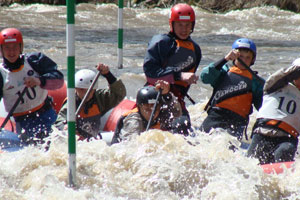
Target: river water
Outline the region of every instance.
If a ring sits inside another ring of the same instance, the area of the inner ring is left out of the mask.
[[[232,152],[228,150],[228,141],[234,140],[220,131],[212,135],[208,135],[198,132],[196,137],[188,138],[195,146],[190,145],[180,136],[156,130],[145,133],[130,142],[107,146],[104,141],[77,142],[77,151],[76,188],[68,188],[68,146],[66,137],[59,137],[53,141],[50,150],[46,152],[30,147],[18,152],[0,154],[0,200],[35,200],[39,199],[54,200],[135,199],[252,199],[300,199],[300,170],[299,157],[297,153],[294,171],[288,170],[279,175],[266,175],[259,166],[257,160],[246,158],[243,151]],[[99,62],[108,63],[112,72],[123,80],[127,89],[127,98],[134,100],[137,89],[143,86],[145,79],[142,68],[143,60],[148,42],[154,34],[168,32],[168,17],[169,9],[138,9],[124,8],[124,22],[123,69],[117,69],[117,31],[118,7],[111,4],[103,5],[81,4],[76,7],[75,27],[76,51],[76,68],[93,67]],[[252,68],[265,78],[278,69],[288,66],[295,58],[299,57],[300,35],[300,15],[272,7],[263,7],[240,11],[234,11],[223,14],[209,13],[196,7],[196,26],[192,37],[201,47],[203,55],[197,74],[206,65],[223,57],[231,48],[232,41],[240,37],[247,37],[253,39],[257,46],[258,52],[256,63]],[[35,4],[24,6],[15,4],[9,7],[0,7],[0,29],[11,27],[19,28],[23,33],[26,52],[41,51],[57,62],[60,69],[66,72],[66,7]],[[190,96],[198,103],[194,105],[187,101],[193,125],[199,126],[205,117],[203,107],[212,92],[212,88],[199,82],[191,87]],[[107,87],[106,80],[100,78],[101,87]],[[250,129],[255,118],[256,110],[251,117]]]

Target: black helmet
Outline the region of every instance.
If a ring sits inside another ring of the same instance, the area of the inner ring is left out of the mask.
[[[154,104],[157,96],[158,95],[158,91],[157,90],[156,91],[154,86],[146,86],[140,89],[139,90],[137,94],[136,101],[137,105],[144,104]]]

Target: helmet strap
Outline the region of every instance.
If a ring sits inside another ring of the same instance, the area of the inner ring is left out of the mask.
[[[23,50],[23,44],[22,43],[18,43],[20,44],[20,54],[22,54]]]
[[[194,28],[195,24],[195,20],[193,23],[192,21],[192,28],[190,34],[193,33]]]

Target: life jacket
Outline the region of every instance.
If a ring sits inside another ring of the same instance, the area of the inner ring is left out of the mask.
[[[174,54],[170,55],[169,59],[168,60],[168,66],[175,66],[176,70],[177,71],[186,72],[190,72],[195,73],[197,66],[195,66],[196,59],[195,50],[194,44],[190,41],[186,40],[176,40],[177,46],[177,48]],[[175,85],[179,85],[184,87],[188,87],[189,86],[186,82],[179,80],[175,81]]]
[[[139,112],[138,109],[138,107],[135,107],[135,108],[127,112],[122,115],[123,121],[125,118],[126,117],[132,113],[136,113]],[[156,121],[149,127],[152,129],[160,129],[160,123]],[[145,121],[146,123],[145,122],[146,126],[148,122]]]
[[[242,70],[234,66],[230,68],[226,75],[222,78],[222,84],[215,88],[214,95],[211,103],[211,107],[218,107],[226,109],[231,111],[243,117],[243,118],[247,118],[252,112],[252,101],[253,97],[252,90],[252,77],[251,73],[246,70]]]
[[[116,127],[112,141],[112,144],[120,142],[119,136],[120,136],[121,129],[123,128],[123,123],[125,118],[131,114],[134,113],[138,113],[138,107],[136,107],[131,110],[123,114],[122,115],[119,119]],[[150,129],[162,129],[159,127],[161,127],[160,123],[157,121],[155,121],[150,127]],[[148,122],[142,118],[144,123],[145,130]]]
[[[176,39],[175,42],[176,40],[177,47],[169,53],[169,57],[167,61],[165,66],[174,66],[176,72],[190,72],[195,73],[196,70],[198,66],[196,66],[196,62],[195,47],[193,42],[188,40],[182,40]],[[178,96],[178,101],[179,101],[183,110],[187,110],[185,105],[184,98],[185,97],[190,86],[189,84],[184,81],[181,80],[177,80],[171,85],[170,90],[177,98]]]
[[[296,138],[299,136],[300,128],[299,117],[300,119],[300,112],[299,105],[297,105],[300,101],[300,93],[298,89],[290,83],[288,85],[277,91],[263,96],[263,104],[257,115],[258,126],[262,126],[273,127],[282,130]]]
[[[84,104],[79,113],[76,117],[76,129],[82,139],[94,137],[96,138],[99,134],[101,130],[101,115],[102,115],[99,107],[98,106],[95,96],[92,96],[94,97]],[[77,97],[76,102],[76,108],[78,108],[81,100]]]
[[[42,88],[38,86],[32,88],[28,88],[27,92],[21,97],[20,96],[21,92],[24,88],[24,78],[32,76],[33,77],[37,77],[39,76],[37,72],[36,73],[25,58],[24,60],[24,64],[17,69],[11,71],[7,69],[0,65],[0,71],[3,78],[4,85],[3,86],[3,99],[6,111],[9,112],[14,104],[18,98],[22,98],[19,104],[14,111],[13,116],[18,117],[33,113],[41,109],[44,105],[48,95],[48,90]]]
[[[287,123],[283,121],[275,120],[271,120],[271,119],[266,121],[266,125],[269,125],[280,129],[283,130],[291,135],[295,138],[297,138],[299,136],[299,132],[293,127]]]

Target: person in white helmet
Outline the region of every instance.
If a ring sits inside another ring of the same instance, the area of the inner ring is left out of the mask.
[[[248,156],[258,158],[260,164],[265,164],[277,162],[282,162],[293,161],[298,145],[298,138],[300,130],[300,125],[299,121],[300,117],[300,57],[294,61],[290,67],[281,69],[277,71],[268,78],[265,84],[264,89],[263,103],[256,117],[257,118],[252,130],[252,141],[247,153]]]
[[[79,137],[80,140],[95,138],[99,136],[101,124],[101,117],[108,111],[116,106],[123,100],[126,95],[126,89],[121,79],[117,79],[110,71],[108,66],[101,63],[97,65],[97,70],[105,77],[109,84],[109,88],[105,89],[98,89],[98,84],[96,83],[94,87],[91,91],[84,104],[81,110],[76,118],[76,133]],[[75,88],[76,108],[78,108],[88,89],[92,83],[96,75],[95,71],[88,69],[83,69],[76,72],[75,77]],[[66,100],[58,115],[57,121],[55,123],[55,127],[61,130],[67,129],[67,105]]]
[[[23,145],[35,145],[44,143],[44,138],[48,137],[52,130],[50,126],[56,121],[57,115],[53,107],[51,99],[48,95],[48,90],[53,90],[61,88],[64,83],[64,76],[58,69],[57,64],[51,59],[42,53],[41,52],[23,53],[23,37],[21,31],[15,28],[5,28],[0,33],[0,53],[3,58],[3,63],[0,64],[0,100],[3,99],[6,112],[13,112],[12,115],[16,122],[18,135]],[[21,98],[20,102],[14,110],[14,103]],[[25,95],[21,95],[23,90]]]

